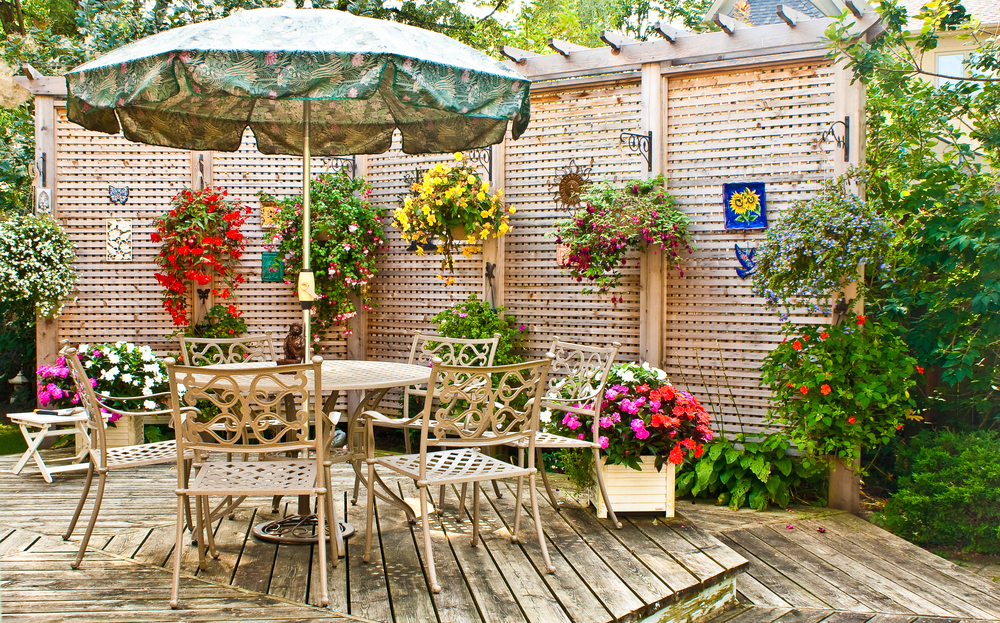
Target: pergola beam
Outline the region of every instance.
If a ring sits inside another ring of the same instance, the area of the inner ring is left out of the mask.
[[[712,18],[713,23],[728,35],[732,35],[739,28],[738,21],[731,17],[717,12]]]
[[[606,44],[612,48],[614,52],[620,51],[623,46],[631,44],[638,43],[638,41],[630,37],[608,30],[604,30],[600,35],[600,39]]]
[[[510,46],[504,45],[501,49],[501,54],[517,64],[522,65],[526,63],[528,59],[542,55]]]
[[[547,44],[551,48],[560,54],[564,57],[568,58],[571,52],[589,51],[593,50],[590,48],[559,39],[549,38]]]
[[[790,27],[795,27],[797,23],[812,19],[811,17],[787,5],[777,5],[776,10],[777,16]]]
[[[695,33],[676,28],[665,22],[658,22],[654,28],[656,32],[669,42],[674,43],[678,38],[692,35]]]
[[[830,17],[800,21],[791,29],[784,23],[755,27],[743,27],[731,34],[712,32],[678,37],[672,42],[665,40],[644,41],[623,46],[618,54],[609,54],[607,48],[589,49],[576,46],[575,50],[567,49],[565,54],[548,54],[529,58],[522,64],[516,66],[517,70],[528,78],[534,80],[554,79],[579,75],[592,75],[632,70],[645,63],[683,64],[693,60],[708,61],[747,56],[766,56],[791,50],[824,49],[823,38],[826,29],[836,21]],[[849,32],[855,36],[862,35],[879,23],[879,14],[871,12],[851,26]]]

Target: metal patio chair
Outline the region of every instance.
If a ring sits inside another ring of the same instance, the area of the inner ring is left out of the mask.
[[[524,480],[527,476],[533,518],[546,570],[550,573],[554,572],[547,550],[537,503],[537,492],[535,488],[534,441],[539,419],[540,401],[552,358],[551,354],[544,360],[494,367],[445,366],[440,358],[434,358],[429,384],[436,389],[438,402],[427,400],[420,418],[420,453],[380,457],[374,455],[374,418],[366,413],[367,457],[368,472],[367,525],[363,561],[370,558],[374,514],[375,470],[379,466],[414,480],[419,490],[424,544],[431,590],[437,594],[442,589],[437,580],[430,535],[427,487],[473,483],[473,516],[472,547],[478,543],[480,482],[517,477],[517,495],[511,541],[518,539]],[[522,440],[528,450],[527,465],[515,465],[480,452],[477,448],[516,443]],[[428,452],[428,446],[444,447],[442,451]]]
[[[186,366],[196,366],[265,361],[269,362],[276,361],[273,338],[273,334],[269,332],[264,334],[248,335],[237,338],[198,338],[181,335],[179,338],[180,342],[182,362]]]
[[[149,465],[178,463],[178,479],[184,483],[189,477],[193,454],[187,450],[181,455],[183,460],[178,460],[178,450],[174,440],[111,448],[107,447],[105,432],[105,417],[116,414],[126,417],[143,417],[147,415],[171,415],[172,410],[129,412],[114,408],[108,403],[141,400],[149,400],[170,396],[166,393],[130,398],[111,397],[96,393],[74,348],[64,348],[60,353],[68,362],[73,380],[80,396],[81,404],[88,416],[87,428],[90,434],[89,465],[83,491],[72,519],[63,539],[68,541],[72,536],[89,494],[95,472],[98,476],[98,486],[91,516],[75,560],[70,566],[75,569],[80,566],[100,512],[108,475],[112,471]],[[185,500],[183,506],[189,526],[192,525],[190,509]]]
[[[173,358],[166,361],[172,396],[172,409],[177,438],[175,457],[179,464],[188,453],[194,451],[196,474],[189,484],[178,477],[177,541],[170,606],[178,608],[184,498],[194,496],[199,567],[205,570],[206,550],[217,558],[207,501],[208,496],[241,497],[255,495],[317,495],[317,533],[335,535],[336,509],[326,486],[327,454],[323,436],[318,429],[323,418],[322,401],[314,398],[322,395],[322,358],[317,356],[307,365],[243,367],[237,370],[222,370],[177,365]],[[301,453],[302,458],[283,458],[252,461],[206,460],[210,453],[271,455],[289,452]],[[319,544],[320,602],[325,607],[329,602],[327,583],[327,542],[335,539],[322,537]],[[202,418],[198,402],[211,404],[218,413]],[[317,433],[310,435],[310,421],[317,422]],[[331,558],[336,565],[338,551],[334,551]]]
[[[561,510],[545,473],[542,450],[551,449],[592,449],[596,480],[611,519],[618,528],[622,527],[614,512],[603,480],[600,457],[599,426],[601,408],[604,397],[604,390],[611,366],[621,346],[620,342],[615,342],[609,347],[593,347],[561,341],[555,336],[549,351],[554,354],[548,389],[541,401],[541,408],[557,411],[583,415],[593,419],[592,438],[573,438],[539,430],[535,433],[534,446],[544,486],[554,509]],[[524,450],[527,446],[521,441],[519,447]]]

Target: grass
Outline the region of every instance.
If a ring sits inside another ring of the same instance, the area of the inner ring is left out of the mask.
[[[9,425],[0,424],[0,455],[19,454],[23,453],[27,448],[26,443],[18,427]]]

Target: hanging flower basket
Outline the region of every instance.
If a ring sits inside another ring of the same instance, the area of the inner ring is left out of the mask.
[[[556,261],[558,266],[563,267],[569,267],[578,266],[578,262],[571,261],[572,248],[570,244],[562,243],[556,245]]]

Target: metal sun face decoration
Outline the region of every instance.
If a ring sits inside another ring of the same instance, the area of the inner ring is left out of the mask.
[[[568,165],[557,169],[556,174],[550,181],[549,188],[554,193],[556,204],[568,209],[574,208],[580,204],[580,196],[591,181],[590,177],[593,166],[593,162],[588,166],[577,165],[575,159],[571,159]]]
[[[767,228],[765,183],[725,183],[723,187],[725,226],[726,230],[744,230],[763,229]]]

